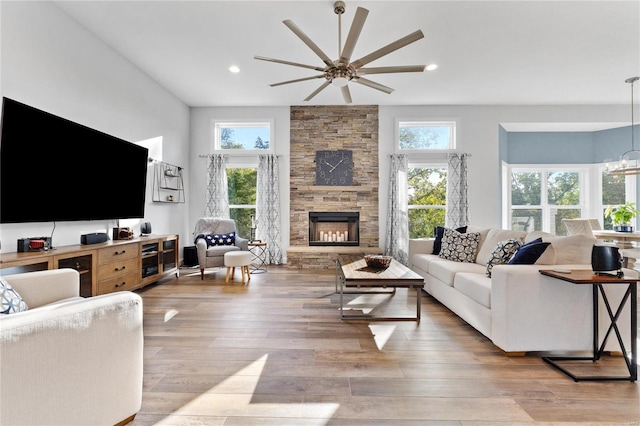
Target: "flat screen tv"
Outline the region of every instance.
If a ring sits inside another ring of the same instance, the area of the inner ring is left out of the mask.
[[[15,223],[137,218],[144,218],[148,155],[148,149],[5,97],[2,107],[0,146],[0,223]]]

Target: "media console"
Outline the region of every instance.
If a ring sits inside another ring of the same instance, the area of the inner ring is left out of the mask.
[[[173,273],[178,277],[179,265],[179,235],[150,235],[129,240],[109,241],[101,244],[60,246],[53,251],[0,253],[0,275],[5,275],[40,270],[67,268],[72,268],[80,271],[80,295],[86,297],[118,291],[139,289]]]

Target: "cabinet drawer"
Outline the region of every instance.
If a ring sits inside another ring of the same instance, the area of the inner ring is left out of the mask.
[[[128,290],[135,287],[138,283],[137,278],[137,274],[134,270],[134,272],[118,277],[98,282],[98,294],[104,294],[113,292],[118,291]]]
[[[111,262],[118,261],[125,259],[133,258],[138,256],[139,245],[134,243],[132,244],[128,244],[118,245],[107,248],[100,249],[98,253],[98,261],[100,265],[103,265]]]
[[[98,281],[102,281],[108,279],[125,275],[138,270],[138,259],[139,258],[135,257],[131,259],[126,259],[119,261],[114,262],[104,265],[99,265],[98,270]]]

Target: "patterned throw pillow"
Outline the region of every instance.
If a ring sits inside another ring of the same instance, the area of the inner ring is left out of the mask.
[[[444,259],[460,262],[474,263],[477,253],[478,244],[480,239],[480,233],[461,233],[447,227],[444,231],[441,250],[438,256]]]
[[[487,265],[486,275],[491,278],[491,273],[494,266],[500,264],[507,264],[509,261],[525,241],[521,238],[512,238],[498,243],[491,253]]]
[[[434,240],[433,250],[432,254],[439,254],[441,249],[442,240],[444,232],[445,227],[437,226],[434,230],[435,239]],[[463,226],[455,229],[455,230],[461,233],[466,233],[467,226]]]
[[[207,247],[215,246],[230,245],[235,245],[235,240],[236,232],[232,232],[225,234],[211,234],[204,236],[207,243]]]
[[[0,277],[0,314],[9,314],[28,310],[28,305],[16,291],[12,287],[7,281]]]

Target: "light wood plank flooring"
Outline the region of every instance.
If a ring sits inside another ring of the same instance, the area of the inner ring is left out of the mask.
[[[131,425],[530,425],[640,424],[640,394],[637,382],[575,382],[542,361],[539,354],[507,358],[491,342],[428,295],[422,294],[422,322],[343,322],[338,319],[338,298],[334,293],[334,270],[291,270],[283,266],[270,266],[267,273],[253,274],[249,283],[242,286],[238,269],[235,281],[225,285],[225,268],[210,269],[202,282],[197,269],[182,269],[180,278],[167,280],[139,291],[144,301],[145,360],[142,408]],[[415,292],[400,288],[393,298],[383,295],[350,296],[352,305],[366,309],[377,306],[375,313],[406,315],[415,314]],[[606,359],[597,367],[616,370],[621,358]]]

